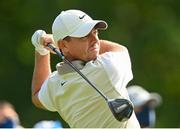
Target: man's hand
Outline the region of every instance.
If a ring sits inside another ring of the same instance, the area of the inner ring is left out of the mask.
[[[55,42],[53,40],[53,39],[52,35],[48,34],[46,34],[46,32],[42,30],[39,30],[35,31],[35,32],[32,36],[31,40],[33,45],[35,46],[35,50],[41,55],[45,55],[49,54],[50,51],[46,48],[48,47],[44,47],[49,43]]]

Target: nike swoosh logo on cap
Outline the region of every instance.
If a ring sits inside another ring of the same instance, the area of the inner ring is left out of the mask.
[[[85,16],[84,14],[83,16],[79,16],[79,19],[83,19]]]

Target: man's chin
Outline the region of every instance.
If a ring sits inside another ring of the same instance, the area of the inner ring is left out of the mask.
[[[98,58],[96,57],[100,54],[96,54],[92,55],[92,56],[88,58],[88,61],[95,60]]]

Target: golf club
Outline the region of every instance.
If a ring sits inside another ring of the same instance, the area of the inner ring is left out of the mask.
[[[104,98],[108,105],[115,118],[119,121],[124,121],[128,120],[131,116],[133,111],[133,107],[132,103],[128,100],[126,99],[119,99],[121,98],[114,99],[110,99],[104,94],[89,80],[88,79],[81,71],[72,64],[69,60],[64,57],[64,56],[60,51],[60,50],[55,47],[54,47],[50,42],[47,46],[52,50],[66,63],[75,71],[84,79],[86,79],[84,80],[88,82],[87,83],[91,86]]]

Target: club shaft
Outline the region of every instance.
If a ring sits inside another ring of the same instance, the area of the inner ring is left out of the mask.
[[[107,102],[109,100],[108,97],[103,94],[90,80],[77,68],[67,59],[65,58],[63,54],[59,51],[60,50],[56,48],[49,43],[47,46],[55,52],[60,58],[72,68],[73,68],[73,70],[77,72],[86,82],[87,80],[87,83],[95,89]]]

